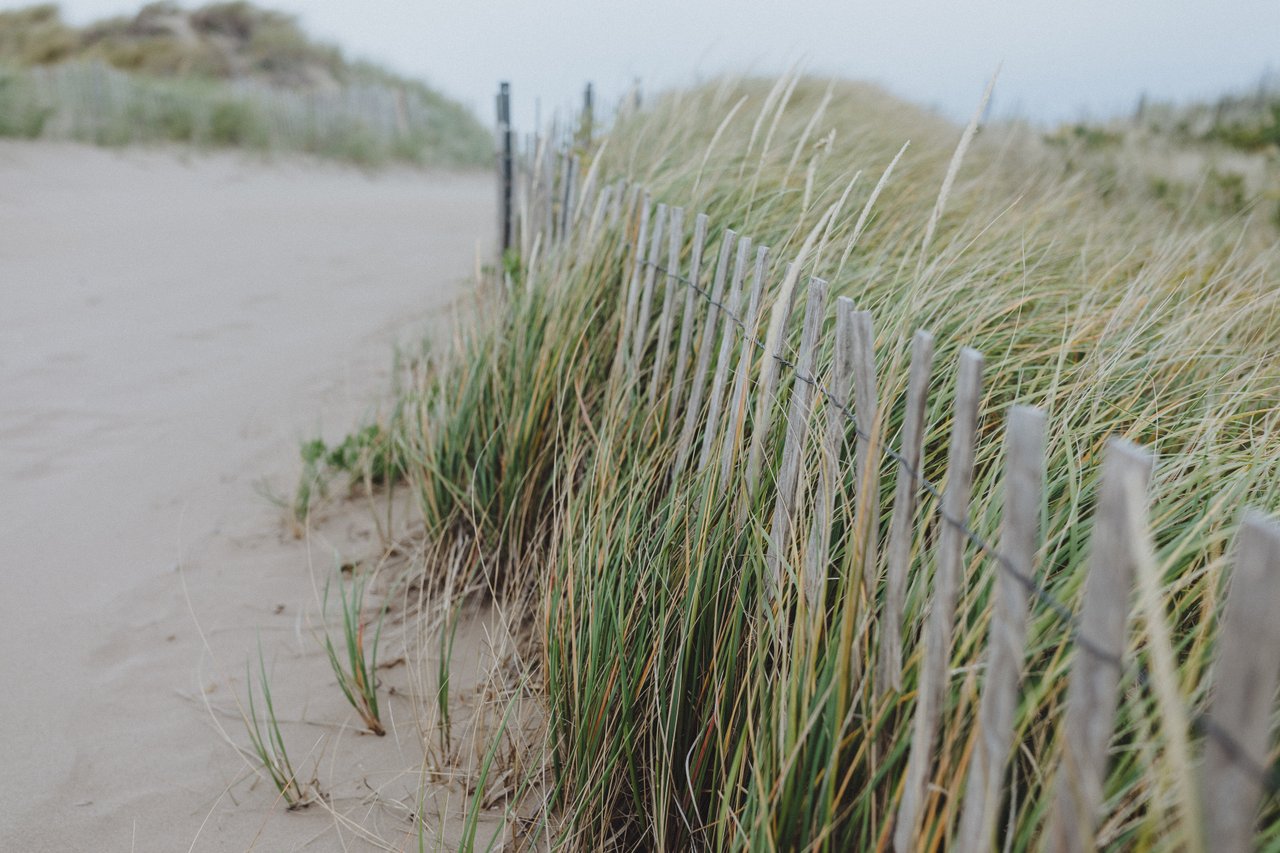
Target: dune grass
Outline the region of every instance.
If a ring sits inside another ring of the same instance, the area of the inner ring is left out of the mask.
[[[258,659],[258,690],[255,691],[250,664],[246,661],[246,677],[248,697],[248,713],[245,717],[244,723],[251,743],[251,752],[276,789],[280,797],[290,810],[301,808],[308,804],[309,797],[290,759],[279,724],[272,696],[263,653],[259,642]],[[261,714],[254,693],[260,691],[262,706]]]
[[[1157,454],[1142,618],[1134,620],[1107,781],[1100,847],[1170,849],[1199,843],[1185,799],[1187,723],[1203,705],[1235,525],[1244,504],[1274,512],[1280,502],[1280,295],[1275,244],[1247,237],[1240,216],[1193,220],[1137,194],[1099,197],[1087,173],[1065,167],[1061,151],[1023,129],[985,129],[977,137],[942,199],[960,129],[864,86],[789,78],[775,83],[729,80],[657,99],[645,112],[621,117],[595,156],[601,181],[624,177],[666,203],[709,215],[708,259],[730,228],[770,248],[762,317],[779,302],[783,268],[808,243],[799,281],[818,275],[873,315],[881,408],[877,434],[897,446],[912,332],[927,327],[938,343],[924,439],[924,476],[944,479],[958,350],[969,345],[987,356],[970,524],[990,541],[999,530],[1003,419],[1010,404],[1038,405],[1049,414],[1048,461],[1038,573],[1049,595],[1076,610],[1085,574],[1102,445],[1111,436],[1129,437]],[[797,541],[786,556],[797,567],[812,555],[829,573],[816,608],[788,588],[779,601],[769,594],[766,555],[783,416],[773,416],[759,491],[743,489],[744,450],[760,422],[756,396],[742,410],[741,431],[711,436],[717,460],[728,442],[728,489],[714,464],[704,472],[672,470],[686,387],[673,388],[669,371],[631,383],[615,363],[624,316],[635,220],[629,213],[596,237],[514,262],[510,289],[402,392],[388,437],[434,536],[474,535],[507,571],[494,590],[537,591],[542,677],[549,716],[555,844],[577,848],[874,849],[889,843],[903,778],[921,656],[917,650],[938,525],[932,496],[919,508],[903,638],[907,653],[902,691],[877,682],[883,555],[853,529],[853,466],[841,468],[831,541]],[[1047,817],[1073,642],[1058,612],[1035,602],[1000,826],[1011,850],[1033,848]],[[972,549],[967,550],[938,749],[922,818],[921,849],[944,850],[955,833],[974,729],[997,567]],[[1149,665],[1165,674],[1171,660],[1186,716],[1168,715],[1137,669]],[[881,542],[894,486],[891,463],[876,461]],[[1265,802],[1258,846],[1280,850],[1280,805]],[[812,483],[803,480],[795,529],[808,530]],[[831,334],[821,336],[818,378],[831,370]],[[746,373],[753,386],[763,363],[754,352]],[[794,350],[801,297],[787,327]],[[816,448],[806,448],[805,470],[816,468]]]
[[[149,3],[136,16],[104,20],[79,29],[63,22],[56,6],[45,4],[0,14],[0,137],[60,139],[110,146],[177,142],[207,148],[241,148],[264,153],[297,152],[373,166],[395,161],[442,167],[475,167],[489,162],[492,145],[489,133],[465,108],[420,81],[404,78],[370,63],[348,61],[338,48],[310,40],[291,16],[242,2],[214,3],[189,12],[169,3]]]
[[[380,608],[375,622],[367,621],[364,616],[365,600],[368,579],[361,575],[353,575],[349,591],[340,570],[337,579],[339,601],[342,619],[342,643],[336,645],[329,633],[325,632],[324,647],[339,686],[348,703],[355,709],[368,730],[375,735],[382,736],[386,734],[379,709],[377,686],[377,659],[386,607]],[[327,616],[330,584],[326,583],[321,611]],[[366,641],[367,629],[372,625],[372,638]]]
[[[176,143],[205,148],[238,148],[263,153],[301,153],[372,166],[398,161],[427,166],[468,167],[488,162],[491,145],[488,133],[462,107],[425,97],[416,86],[370,82],[332,92],[294,91],[251,82],[196,78],[160,78],[122,72],[97,63],[74,63],[46,68],[21,69],[0,67],[0,136],[77,141],[112,147],[136,144]]]

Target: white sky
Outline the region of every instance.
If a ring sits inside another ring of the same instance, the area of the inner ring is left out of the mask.
[[[535,96],[541,98],[544,110],[578,100],[584,82],[591,79],[604,102],[618,98],[638,76],[648,91],[729,70],[780,71],[798,61],[807,70],[879,81],[894,91],[960,119],[968,116],[996,65],[1003,63],[994,109],[1050,122],[1131,109],[1139,94],[1179,100],[1248,88],[1264,71],[1280,67],[1280,0],[917,0],[760,2],[756,0],[593,0],[264,0],[264,4],[298,13],[309,32],[342,45],[349,55],[377,60],[409,75],[424,77],[489,120],[497,80],[511,80],[517,125],[530,126]],[[140,4],[123,0],[63,0],[64,15],[75,22],[136,10]],[[26,5],[32,0],[0,0],[0,8]]]

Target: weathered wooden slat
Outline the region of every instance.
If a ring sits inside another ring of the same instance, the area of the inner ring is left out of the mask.
[[[580,159],[577,155],[573,158],[575,174],[575,183],[574,192],[575,200],[571,206],[570,232],[581,231],[583,223],[594,209],[597,191],[593,173],[588,169],[585,174],[579,171],[582,167]]]
[[[597,161],[594,168],[588,168],[584,174],[578,170],[582,168],[580,156],[575,156],[575,174],[580,175],[577,181],[579,185],[576,189],[577,200],[571,221],[571,225],[576,220],[581,220],[594,210],[597,196],[600,190],[597,183],[597,179],[599,162]]]
[[[689,279],[690,284],[684,288],[685,296],[680,335],[677,345],[675,364],[667,418],[668,430],[674,424],[681,402],[685,399],[684,382],[688,366],[689,351],[699,295],[695,288],[700,287],[701,264],[705,241],[708,219],[707,214],[698,214],[695,218],[693,241],[691,248]]]
[[[924,434],[924,420],[933,361],[934,337],[928,332],[920,329],[914,335],[903,425],[895,497],[890,524],[888,544],[885,599],[880,622],[880,654],[877,692],[882,695],[888,689],[902,691],[902,623],[911,548],[915,532],[915,513],[920,490],[919,472]]]
[[[624,196],[627,190],[627,181],[624,179],[619,179],[616,183],[616,188],[612,196],[612,203],[609,209],[608,222],[611,228],[616,225],[621,214]]]
[[[709,370],[721,300],[733,249],[737,239],[737,233],[727,228],[722,239],[715,271],[711,296],[697,352],[697,359],[676,451],[673,475],[683,472],[692,452],[694,439],[700,419],[702,402],[706,388],[706,377]]]
[[[536,137],[532,134],[525,134],[524,154],[517,162],[519,178],[519,198],[517,206],[518,216],[517,242],[520,247],[520,258],[527,263],[531,256],[533,233],[532,220],[533,212],[530,206],[534,203],[536,164]]]
[[[554,178],[553,163],[550,138],[544,138],[539,149],[538,181],[539,185],[539,233],[541,237],[541,243],[543,247],[549,246],[553,237],[553,192]]]
[[[553,185],[555,193],[552,229],[552,244],[558,244],[564,241],[564,231],[565,193],[568,181],[568,171],[569,167],[568,154],[561,150],[559,154],[553,157],[554,178]]]
[[[1248,512],[1241,527],[1229,595],[1222,620],[1206,724],[1210,730],[1205,745],[1202,788],[1206,848],[1223,853],[1242,853],[1253,849],[1258,805],[1264,789],[1257,769],[1269,767],[1270,726],[1280,667],[1280,592],[1280,524],[1256,512]]]
[[[745,476],[746,498],[737,520],[740,527],[743,522],[759,484],[765,449],[765,442],[771,432],[776,404],[775,396],[780,373],[786,334],[778,334],[770,347],[766,336],[767,351],[763,354],[754,420]],[[788,319],[793,308],[795,286],[788,287],[788,279],[800,273],[793,263],[788,263],[780,292],[787,301],[786,305],[775,305],[774,310]]]
[[[1136,560],[1135,550],[1127,534],[1134,524],[1146,525],[1146,519],[1131,519],[1132,506],[1128,494],[1147,491],[1153,463],[1151,454],[1124,440],[1112,439],[1107,444],[1097,505],[1094,513],[1089,573],[1086,582],[1068,689],[1061,741],[1062,755],[1055,782],[1055,797],[1045,839],[1047,848],[1055,853],[1077,853],[1095,848],[1094,835],[1102,804],[1108,742],[1113,732]]]
[[[699,472],[704,470],[709,462],[714,443],[721,430],[721,408],[724,402],[724,392],[730,357],[737,327],[746,264],[752,241],[744,236],[738,239],[736,258],[729,295],[723,320],[723,328],[717,360],[712,382],[698,467]]]
[[[751,366],[754,362],[757,343],[755,339],[762,310],[762,293],[766,281],[765,272],[769,252],[768,247],[758,246],[756,254],[752,287],[745,319],[732,396],[726,414],[726,435],[721,451],[719,486],[722,492],[728,489],[735,457],[739,449],[745,418],[747,390]]]
[[[684,239],[684,208],[676,207],[671,209],[665,284],[657,347],[655,354],[648,395],[649,406],[653,406],[656,402],[659,389],[665,376],[664,374],[674,322],[677,289],[679,285],[679,261]]]
[[[640,221],[638,235],[634,249],[634,261],[629,284],[623,330],[619,341],[617,362],[621,363],[625,359],[629,359],[630,347],[635,327],[643,276],[646,270],[646,254],[648,246],[648,234],[650,223],[650,214],[651,199],[648,192],[643,192],[640,201]]]
[[[587,249],[593,245],[603,225],[615,187],[611,184],[603,186],[595,204],[588,229]]]
[[[810,278],[800,346],[797,357],[781,463],[779,469],[769,548],[766,561],[766,574],[772,594],[777,597],[783,587],[782,568],[793,523],[800,472],[814,395],[813,376],[817,342],[825,312],[828,288],[827,282],[818,278]]]
[[[668,210],[665,204],[659,202],[652,224],[651,238],[646,256],[646,265],[632,346],[628,375],[634,380],[638,380],[643,353],[648,340],[652,306],[660,248]]]
[[[947,472],[935,563],[934,591],[925,625],[924,651],[918,683],[910,749],[894,835],[894,848],[897,853],[907,853],[914,850],[933,760],[933,750],[941,715],[941,708],[949,676],[954,613],[961,579],[966,538],[958,524],[967,524],[972,484],[978,414],[982,385],[983,355],[967,347],[960,354]]]
[[[1003,513],[1000,552],[1006,564],[993,567],[996,601],[989,632],[988,656],[979,712],[975,746],[967,780],[956,849],[964,851],[991,851],[1002,783],[1011,749],[1018,688],[1023,664],[1031,583],[1035,583],[1035,557],[1038,546],[1040,514],[1045,478],[1045,415],[1038,409],[1017,405],[1010,410],[1006,432]]]
[[[856,310],[853,301],[847,297],[838,297],[836,304],[836,324],[832,370],[827,384],[828,398],[825,402],[826,427],[821,444],[812,522],[805,558],[803,585],[808,604],[815,608],[821,605],[829,568],[832,519],[847,421],[846,413],[852,380],[854,353],[854,315]]]
[[[857,484],[855,510],[854,533],[861,545],[860,556],[864,577],[869,584],[874,583],[878,555],[879,505],[880,483],[880,437],[877,426],[878,418],[878,399],[874,347],[874,333],[870,311],[857,311],[853,317],[854,351],[854,411],[859,440],[855,441],[855,473]]]
[[[576,187],[579,165],[579,159],[577,155],[565,155],[565,161],[560,230],[561,242],[566,242],[572,237],[571,230],[573,224],[577,199],[576,194]]]

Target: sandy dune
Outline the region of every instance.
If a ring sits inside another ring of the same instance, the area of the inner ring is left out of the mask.
[[[310,435],[340,436],[379,397],[393,341],[444,315],[474,265],[477,237],[489,237],[493,194],[488,177],[392,172],[370,177],[346,168],[305,163],[265,165],[236,158],[3,143],[0,152],[0,530],[5,583],[0,607],[0,850],[134,850],[221,850],[343,849],[324,810],[286,815],[266,788],[247,784],[244,764],[219,737],[203,702],[242,682],[245,656],[260,635],[281,678],[323,678],[323,670],[291,676],[287,658],[306,645],[300,616],[312,603],[311,565],[333,560],[328,548],[292,539],[254,485],[260,477],[286,491],[296,475],[297,440]],[[367,547],[371,531],[354,520],[328,532],[338,550]],[[319,719],[349,717],[334,689],[296,713]],[[217,661],[202,660],[202,646],[181,580]],[[375,744],[383,752],[409,748],[393,734]],[[361,737],[316,727],[316,739]],[[244,740],[239,721],[226,719],[227,732]]]

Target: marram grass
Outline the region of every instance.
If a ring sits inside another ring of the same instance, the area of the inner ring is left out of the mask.
[[[1017,128],[982,130],[943,200],[938,197],[961,130],[862,86],[787,78],[775,84],[733,79],[660,98],[644,112],[622,116],[593,156],[602,182],[624,177],[666,203],[709,215],[704,284],[726,227],[771,248],[764,317],[777,299],[784,265],[810,240],[788,335],[795,346],[806,277],[818,275],[873,314],[883,437],[898,446],[910,335],[923,326],[938,339],[926,424],[924,475],[944,481],[957,352],[966,345],[984,352],[986,364],[970,524],[990,542],[998,538],[1003,421],[1011,403],[1040,406],[1049,414],[1048,463],[1037,574],[1051,595],[1077,610],[1085,576],[1101,451],[1106,438],[1123,435],[1157,454],[1151,513],[1157,603],[1132,620],[1097,844],[1114,849],[1182,849],[1202,846],[1181,782],[1195,769],[1176,744],[1200,735],[1170,728],[1188,720],[1160,713],[1157,693],[1136,677],[1154,640],[1169,637],[1177,682],[1188,716],[1203,708],[1235,528],[1243,505],[1276,511],[1280,441],[1280,326],[1276,247],[1248,237],[1238,217],[1200,225],[1136,196],[1100,196],[1085,175],[1065,169],[1059,152]],[[616,366],[636,222],[629,214],[590,242],[580,237],[518,270],[509,289],[401,395],[390,437],[434,534],[474,533],[513,568],[501,584],[539,589],[540,675],[548,707],[553,843],[570,848],[872,850],[889,845],[905,768],[937,524],[934,500],[919,508],[906,610],[904,690],[875,682],[884,552],[873,566],[852,524],[853,465],[842,465],[822,606],[811,608],[788,586],[778,608],[766,592],[765,559],[785,407],[777,404],[761,488],[748,500],[738,451],[728,489],[720,488],[718,466],[671,475],[680,423],[669,422],[670,364],[650,407],[647,370],[633,384]],[[1073,643],[1054,610],[1032,601],[1024,679],[997,828],[1003,850],[1036,848],[1048,814]],[[922,814],[921,849],[947,850],[956,831],[976,718],[997,566],[968,548],[938,742]],[[1264,802],[1257,845],[1280,850],[1280,805]],[[880,462],[881,543],[889,521],[894,465]],[[821,380],[832,362],[830,310],[817,361]],[[757,422],[753,394],[737,444],[744,448]],[[798,534],[785,559],[801,566],[809,538]],[[809,531],[805,476],[794,529]],[[792,377],[784,370],[778,401],[786,402]],[[910,139],[887,181],[880,177]],[[803,467],[817,466],[812,440]]]

